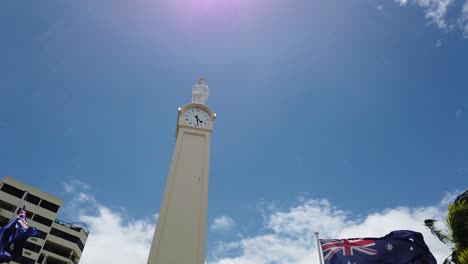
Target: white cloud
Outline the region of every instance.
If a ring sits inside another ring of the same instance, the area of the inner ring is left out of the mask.
[[[319,231],[322,238],[371,237],[383,236],[393,230],[406,229],[417,231],[423,233],[426,242],[437,259],[441,262],[449,253],[449,249],[430,234],[423,225],[423,221],[428,218],[443,219],[445,214],[445,209],[439,205],[415,208],[401,207],[388,209],[370,214],[361,220],[353,219],[351,213],[339,209],[333,206],[326,200],[308,200],[294,207],[282,211],[272,212],[265,226],[269,231],[265,234],[245,237],[235,241],[229,242],[227,247],[221,242],[215,251],[216,255],[211,256],[210,264],[263,264],[280,263],[296,264],[315,263],[319,261],[314,236],[314,231]],[[240,255],[227,257],[235,245]],[[223,254],[223,249],[227,250],[226,254]]]
[[[98,202],[91,194],[82,191],[78,187],[89,189],[87,185],[82,183],[74,184],[63,184],[66,191],[69,190],[73,197],[66,205],[65,209],[72,213],[74,219],[78,219],[86,224],[90,231],[80,262],[84,264],[107,263],[119,264],[138,263],[146,263],[150,247],[156,224],[157,214],[151,218],[133,219],[126,216],[124,212],[114,211]]]
[[[465,103],[462,107],[458,108],[456,112],[455,111],[455,115],[457,118],[461,118],[466,110],[468,110],[468,105],[466,104]],[[468,25],[468,20],[467,21],[467,27]],[[468,34],[467,37],[468,39]],[[468,16],[468,14],[466,15]],[[466,18],[468,19],[468,17]],[[468,13],[468,10],[467,11]]]
[[[336,238],[369,236],[373,237],[382,236],[393,230],[402,229],[414,230],[423,233],[427,244],[437,259],[441,261],[449,254],[449,250],[426,230],[422,223],[426,218],[441,219],[445,217],[447,204],[453,200],[454,194],[448,193],[437,205],[413,208],[405,207],[391,208],[373,213],[361,218],[355,218],[352,213],[333,206],[328,200],[307,199],[302,196],[297,205],[282,209],[277,204],[265,203],[258,214],[263,214],[265,222],[259,231],[251,234],[240,234],[232,241],[220,241],[213,243],[217,246],[207,253],[207,264],[302,264],[317,263],[318,256],[315,241],[314,232],[319,231],[322,238]],[[157,216],[150,218],[132,219],[128,217],[122,211],[114,211],[96,201],[91,195],[75,190],[73,202],[81,209],[76,211],[80,220],[86,223],[90,230],[89,236],[80,263],[86,264],[105,263],[121,264],[136,263],[146,263],[152,238],[154,233]],[[229,230],[235,223],[229,216],[222,216],[214,219],[211,230]]]
[[[379,11],[382,11],[384,7],[382,6],[384,5],[378,5],[377,8]]]
[[[415,4],[421,7],[425,10],[425,17],[432,23],[436,24],[439,28],[444,29],[448,29],[448,24],[445,18],[449,7],[453,4],[454,0],[394,0],[401,6],[405,6],[409,3]]]
[[[400,4],[400,6],[406,6],[408,1],[409,0],[395,0],[396,2]]]
[[[457,197],[459,195],[463,192],[458,190],[452,193],[448,192],[447,192],[442,199],[439,204],[440,207],[448,207],[448,205],[452,203]],[[459,170],[464,168],[460,168],[456,171],[461,172],[461,171]]]
[[[84,190],[88,190],[91,188],[87,184],[77,180],[73,180],[69,182],[62,182],[62,184],[66,192],[71,193],[75,192],[78,189]]]
[[[437,47],[441,47],[442,45],[442,41],[440,40],[438,40],[435,45]]]
[[[77,194],[76,199],[77,202],[90,202],[94,201],[94,197],[91,196],[91,195],[84,193],[81,192]]]
[[[464,38],[468,38],[468,0],[466,0],[462,7],[461,14],[458,20],[460,26],[463,33]]]
[[[214,219],[212,224],[210,228],[211,231],[227,231],[231,230],[234,226],[235,223],[233,219],[227,216],[221,216],[219,217]]]
[[[62,183],[62,185],[63,185],[66,192],[73,192],[74,190],[74,186],[70,185],[72,184],[66,183]]]
[[[121,214],[112,211],[108,208],[102,206],[98,208],[98,214],[94,216],[86,215],[82,215],[80,220],[86,223],[91,232],[88,238],[80,263],[86,264],[105,263],[121,264],[136,263],[146,263],[155,228],[156,218],[152,219],[129,219],[125,220]]]
[[[439,28],[443,29],[447,29],[448,24],[445,18],[448,8],[452,3],[453,5],[453,0],[418,0],[419,4],[423,6],[427,3],[425,14],[426,18],[435,23]]]

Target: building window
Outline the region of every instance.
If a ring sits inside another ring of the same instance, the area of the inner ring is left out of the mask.
[[[4,192],[19,198],[22,198],[25,192],[19,189],[8,184],[4,183],[2,187],[1,188],[2,192],[3,190]]]
[[[0,208],[1,208],[7,211],[12,212],[15,210],[16,206],[13,205],[4,201],[0,201]]]
[[[34,195],[30,194],[28,194],[26,200],[31,203],[37,205],[38,205],[41,199],[38,197]]]
[[[77,244],[81,251],[83,251],[84,247],[84,246],[81,240],[79,239],[78,238]]]
[[[24,256],[21,256],[13,260],[16,262],[23,264],[35,264],[35,260],[32,259]]]
[[[45,240],[47,235],[48,234],[38,229],[36,229],[37,233],[35,237],[41,238],[41,239]]]
[[[26,211],[26,216],[28,219],[32,219],[32,218],[34,214],[32,212]]]
[[[77,244],[81,251],[83,251],[84,246],[80,239],[79,238],[75,236],[62,231],[54,228],[52,228],[50,232],[50,234],[54,235],[63,239]]]
[[[38,245],[28,241],[27,240],[24,244],[24,248],[34,252],[39,253],[41,249],[41,246]]]
[[[53,221],[47,218],[41,216],[37,214],[35,215],[34,215],[32,220],[36,221],[37,222],[47,226],[51,226]]]
[[[55,213],[58,211],[59,207],[59,206],[48,201],[44,200],[41,201],[39,206]]]
[[[51,256],[48,256],[48,257],[46,261],[47,264],[69,264],[69,262],[65,262],[61,260],[55,258]],[[37,263],[42,263],[42,259],[41,262],[37,261],[39,262]]]
[[[71,250],[67,248],[51,242],[47,241],[46,242],[44,246],[44,250],[54,253],[65,258],[69,258],[70,256]],[[49,263],[49,261],[46,262]]]
[[[2,226],[2,227],[8,223],[10,219],[5,217],[5,216],[0,215],[0,226]]]

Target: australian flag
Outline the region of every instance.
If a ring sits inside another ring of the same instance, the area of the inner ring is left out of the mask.
[[[0,263],[21,258],[22,254],[22,250],[27,239],[38,234],[35,228],[29,226],[26,220],[26,210],[24,206],[18,216],[12,219],[4,226],[0,230]]]
[[[422,234],[417,232],[405,230],[394,231],[383,237],[379,238],[333,239],[320,239],[325,264],[391,264],[437,264],[437,263],[424,241]]]

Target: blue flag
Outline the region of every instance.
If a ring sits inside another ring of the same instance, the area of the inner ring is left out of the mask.
[[[29,226],[26,220],[26,210],[24,206],[18,216],[12,219],[4,226],[0,230],[0,262],[8,261],[16,259],[22,257],[22,250],[27,239],[38,234],[35,228]]]
[[[320,239],[320,241],[324,257],[325,264],[407,264],[437,264],[437,263],[424,241],[422,234],[417,232],[405,230],[394,231],[383,237],[379,238],[340,239]]]

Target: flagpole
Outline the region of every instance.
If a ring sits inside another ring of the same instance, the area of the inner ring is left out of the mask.
[[[27,219],[25,209],[25,205],[27,197],[29,192],[26,190],[22,196],[20,201],[14,210],[13,217],[9,220],[7,224],[1,227],[0,238],[1,249],[0,256],[3,260],[8,262],[13,261],[17,262],[22,256],[22,250],[26,244],[26,240],[33,236],[37,235],[37,231],[34,227],[30,227],[27,223]],[[21,210],[19,213],[16,211]]]
[[[321,264],[325,264],[323,258],[323,254],[320,241],[319,238],[319,232],[315,232],[317,244],[318,253],[319,257],[319,263]]]
[[[25,206],[27,195],[28,197],[29,191],[27,190],[25,190],[25,192],[22,197],[20,201],[16,207],[15,206],[13,218],[18,214],[18,210],[19,208],[23,208]]]
[[[42,264],[47,264],[47,261],[48,255],[44,255],[44,257],[41,263]]]

